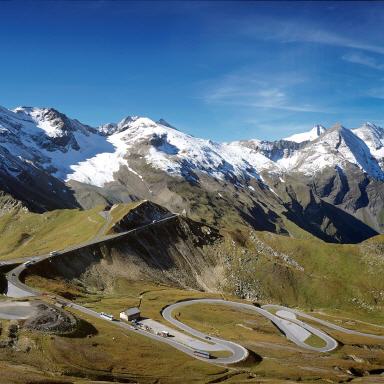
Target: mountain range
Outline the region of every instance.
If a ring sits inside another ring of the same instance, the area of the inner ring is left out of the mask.
[[[300,229],[326,241],[355,243],[384,232],[384,129],[371,123],[365,123],[360,128],[348,129],[339,124],[329,128],[317,125],[309,131],[276,141],[258,140],[243,140],[227,143],[219,143],[194,137],[180,131],[162,119],[156,121],[146,117],[128,116],[119,122],[93,127],[79,122],[52,108],[19,107],[13,110],[0,107],[0,208],[3,213],[15,207],[37,212],[63,208],[90,208],[100,204],[110,204],[145,199],[151,200],[171,210],[214,226],[233,231],[240,226],[292,235]]]

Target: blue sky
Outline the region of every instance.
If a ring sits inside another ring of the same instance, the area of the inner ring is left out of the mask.
[[[321,123],[327,127],[339,122],[348,127],[356,127],[366,120],[384,125],[384,2],[333,2],[169,1],[62,1],[15,1],[0,1],[0,86],[1,92],[0,105],[10,108],[20,105],[52,106],[81,121],[93,125],[119,120],[127,115],[145,115],[155,119],[164,118],[182,130],[197,136],[223,141],[251,138],[275,139],[310,129],[313,124]]]

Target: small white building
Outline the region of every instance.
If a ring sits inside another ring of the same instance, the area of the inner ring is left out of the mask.
[[[140,310],[136,307],[131,307],[133,308],[128,308],[127,310],[120,312],[120,319],[125,321],[129,321],[136,320],[140,318]]]

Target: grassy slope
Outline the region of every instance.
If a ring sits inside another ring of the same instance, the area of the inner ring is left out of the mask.
[[[353,310],[368,312],[379,322],[384,322],[384,316],[381,310],[384,306],[384,282],[382,278],[384,270],[384,259],[377,254],[377,243],[374,248],[367,247],[364,243],[360,245],[345,245],[326,243],[315,238],[301,239],[296,239],[267,232],[255,232],[243,235],[243,243],[239,246],[227,241],[222,250],[232,254],[230,274],[242,281],[243,289],[241,293],[245,296],[249,292],[253,298],[265,302],[275,302],[309,309],[314,308],[347,308]],[[283,255],[296,261],[304,270],[299,270],[285,261],[277,255]],[[239,288],[235,286],[227,286],[231,292]],[[272,249],[273,253],[267,252],[266,248]]]
[[[57,249],[61,249],[71,245],[83,242],[93,237],[102,227],[105,221],[99,214],[103,207],[97,207],[89,211],[71,210],[59,210],[38,214],[27,212],[12,212],[0,217],[0,258],[3,259],[9,259],[45,253]]]
[[[4,260],[46,253],[53,250],[60,249],[86,241],[96,236],[103,227],[105,220],[99,213],[104,209],[101,205],[93,209],[83,211],[75,209],[71,210],[57,210],[39,214],[21,211],[12,211],[0,217],[0,259]],[[110,231],[115,222],[119,221],[126,213],[138,206],[141,202],[126,204],[121,204],[111,210],[111,221],[108,228],[105,228],[106,232]]]
[[[379,244],[383,245],[384,243],[384,234],[380,234],[380,235],[375,236],[363,242],[363,243],[368,244]]]

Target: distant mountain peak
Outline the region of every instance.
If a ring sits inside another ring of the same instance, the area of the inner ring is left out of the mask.
[[[141,117],[137,116],[125,116],[118,124],[117,122],[117,126],[121,127],[125,127],[130,125],[136,121]]]
[[[312,131],[314,131],[319,135],[320,135],[325,132],[326,128],[323,126],[319,124],[316,124],[312,129]]]
[[[355,135],[359,137],[363,141],[364,141],[369,148],[373,156],[378,159],[378,160],[384,170],[384,128],[378,126],[370,122],[366,122],[360,127],[352,130]]]
[[[292,135],[288,137],[284,138],[284,140],[289,141],[291,141],[299,143],[306,141],[312,141],[316,139],[326,131],[327,129],[323,126],[319,124],[317,124],[309,131]]]
[[[157,121],[155,122],[158,124],[160,124],[167,127],[174,129],[176,129],[176,128],[165,120],[166,119],[161,118]]]
[[[366,121],[368,122],[364,122],[360,128],[370,129],[372,130],[379,131],[383,131],[383,128],[380,126],[372,122]]]
[[[101,134],[105,136],[109,136],[113,134],[122,132],[126,130],[137,128],[150,127],[156,127],[157,123],[151,119],[146,117],[138,116],[125,116],[120,122],[116,123],[109,123],[99,126],[98,130]]]

